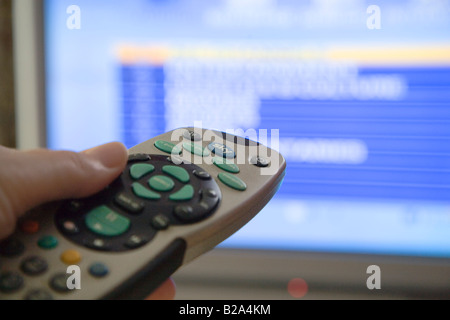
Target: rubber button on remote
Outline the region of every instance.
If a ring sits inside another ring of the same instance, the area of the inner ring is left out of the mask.
[[[237,190],[242,191],[246,190],[247,186],[246,183],[236,176],[228,173],[219,173],[218,176],[219,180],[225,184],[226,185],[232,188]]]
[[[142,211],[144,207],[144,203],[141,201],[136,201],[134,198],[123,192],[122,192],[117,195],[116,195],[114,199],[115,203],[121,207],[122,208],[131,213],[138,213]]]
[[[89,268],[89,273],[95,277],[102,277],[106,276],[109,272],[109,268],[103,263],[99,262],[95,263],[93,263]]]
[[[72,265],[76,264],[81,261],[81,255],[79,251],[72,249],[71,249],[64,251],[61,255],[61,261],[68,265]]]
[[[169,199],[175,201],[186,201],[192,199],[194,195],[194,188],[190,185],[185,185],[178,191],[174,193],[169,196]]]
[[[155,229],[159,230],[163,230],[168,228],[170,224],[170,221],[168,217],[163,214],[158,214],[154,216],[151,221],[151,224]]]
[[[136,180],[154,171],[155,169],[155,167],[153,165],[144,163],[136,163],[138,164],[133,164],[130,168],[130,174],[132,178]]]
[[[159,175],[151,177],[148,182],[149,184],[154,190],[163,192],[172,190],[175,184],[173,180],[165,176]]]
[[[84,245],[88,247],[93,249],[107,251],[109,250],[109,246],[107,242],[104,240],[100,238],[93,238],[95,239],[86,240],[84,241]]]
[[[131,248],[137,248],[147,243],[148,241],[147,239],[141,236],[137,235],[131,235],[124,244],[126,247]]]
[[[197,141],[201,140],[201,134],[196,132],[192,130],[185,130],[183,133],[183,137],[191,141]]]
[[[44,249],[51,249],[55,248],[58,244],[58,239],[55,237],[51,235],[45,235],[47,236],[42,236],[38,241],[38,246]]]
[[[39,222],[34,220],[28,220],[28,219],[21,222],[19,227],[21,231],[27,234],[33,234],[38,232],[40,227]]]
[[[135,195],[141,198],[152,200],[157,200],[161,198],[161,195],[150,190],[146,188],[142,185],[139,183],[133,183],[132,185],[132,189]]]
[[[207,148],[203,148],[203,146],[202,145],[191,142],[184,142],[183,144],[183,148],[193,154],[198,155],[204,157],[209,156],[210,153]]]
[[[215,142],[211,142],[208,146],[208,149],[212,151],[215,154],[220,157],[227,158],[235,158],[235,153],[233,149],[223,144]]]
[[[189,182],[190,179],[189,174],[186,169],[182,168],[182,167],[170,165],[167,165],[162,167],[162,171],[165,173],[170,175],[175,178],[181,182],[185,183]]]
[[[154,145],[155,147],[164,152],[171,154],[181,154],[182,151],[181,148],[174,144],[170,142],[162,140],[159,140],[154,143]]]
[[[15,291],[19,289],[23,286],[24,280],[21,275],[15,272],[5,272],[1,274],[0,275],[0,290],[1,292],[10,293]]]
[[[226,161],[224,158],[220,158],[216,157],[212,159],[212,161],[216,166],[225,171],[232,173],[239,173],[240,171],[239,167],[236,164],[227,162]]]
[[[69,276],[69,274],[63,273],[56,273],[50,280],[50,287],[56,291],[63,293],[65,292],[69,292],[70,290],[67,285],[67,280]]]
[[[90,211],[85,218],[85,222],[88,228],[95,233],[107,236],[115,236],[119,235],[123,233],[129,228],[130,224],[130,220],[127,218],[117,213],[111,209],[104,205],[97,207]]]
[[[80,232],[80,230],[76,223],[75,222],[70,220],[66,220],[62,225],[62,226],[64,233],[72,235],[76,234]]]
[[[38,275],[45,272],[47,270],[48,266],[47,262],[42,258],[37,256],[32,256],[22,261],[21,266],[21,270],[25,273],[29,275]]]

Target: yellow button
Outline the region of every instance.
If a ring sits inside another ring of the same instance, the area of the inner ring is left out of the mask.
[[[76,264],[81,261],[81,254],[76,250],[66,250],[66,251],[62,253],[61,258],[62,261],[67,264],[70,265]]]

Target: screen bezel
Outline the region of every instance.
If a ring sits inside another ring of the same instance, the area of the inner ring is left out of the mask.
[[[208,287],[220,290],[224,286],[233,286],[235,294],[246,286],[258,284],[266,288],[284,288],[290,279],[300,277],[307,281],[310,291],[331,292],[333,297],[339,298],[344,296],[357,297],[363,293],[365,298],[373,296],[379,298],[450,298],[450,259],[438,258],[340,253],[332,252],[303,252],[299,251],[235,249],[219,247],[200,257],[178,271],[173,276],[178,285],[178,290],[188,291],[192,289],[191,283],[208,283]],[[13,5],[13,22],[17,145],[18,149],[28,149],[46,147],[45,67],[44,17],[43,0],[14,0]],[[369,275],[366,268],[371,265],[379,265],[382,272],[381,290],[369,290],[365,284]],[[280,296],[275,289],[273,295],[265,296],[276,299],[290,298],[285,289]],[[205,298],[216,299],[208,294]],[[247,299],[254,299],[256,296],[248,296]],[[241,296],[231,294],[230,298]]]

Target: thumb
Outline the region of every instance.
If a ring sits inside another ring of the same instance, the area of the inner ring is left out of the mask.
[[[103,189],[121,173],[127,163],[127,150],[123,144],[116,142],[112,142],[79,153],[68,151],[55,151],[44,149],[40,149],[28,151],[19,151],[1,147],[0,152],[0,238],[13,231],[18,217],[26,211],[44,203],[69,198],[76,198],[89,196]]]

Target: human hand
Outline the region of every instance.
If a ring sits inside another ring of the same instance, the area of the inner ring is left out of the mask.
[[[117,142],[113,142],[77,153],[70,151],[56,151],[44,149],[21,151],[0,146],[0,239],[7,237],[14,231],[18,218],[29,210],[42,204],[54,201],[70,198],[79,198],[86,197],[100,191],[115,179],[125,168],[128,156],[127,150],[123,144]],[[175,286],[170,278],[162,286],[150,295],[147,299],[173,299],[175,292]]]

